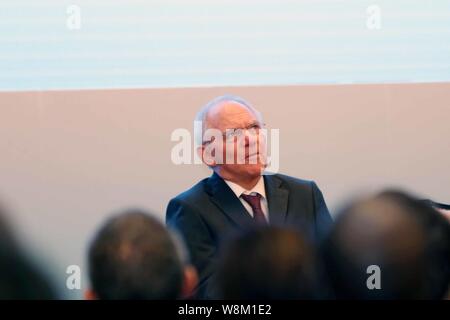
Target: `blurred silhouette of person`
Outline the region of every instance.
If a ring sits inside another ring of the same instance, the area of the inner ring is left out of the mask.
[[[427,237],[425,229],[414,216],[410,214],[410,207],[390,196],[379,196],[357,201],[348,207],[337,217],[336,222],[322,247],[322,252],[325,269],[334,297],[338,299],[425,299],[430,297],[427,288],[427,254]]]
[[[224,244],[223,251],[220,256],[217,275],[212,281],[217,281],[219,297],[223,299],[242,300],[251,299],[261,300],[294,299],[314,299],[318,297],[316,289],[316,269],[314,251],[312,247],[308,245],[303,236],[296,230],[277,227],[263,227],[252,229],[236,235],[228,242]]]
[[[189,265],[187,255],[178,239],[169,233],[165,226],[144,211],[136,210],[130,210],[117,215],[107,220],[97,233],[89,248],[88,257],[89,274],[92,288],[85,293],[86,299],[117,300],[153,300],[189,298],[197,282],[197,275],[195,269]]]
[[[440,210],[445,210],[449,206],[429,200],[423,201],[399,191],[393,190],[387,190],[379,195],[380,198],[388,198],[398,202],[413,216],[417,218],[422,227],[425,228],[426,238],[426,256],[427,286],[428,298],[433,299],[440,299],[448,297],[450,286],[450,222],[445,215],[441,214]]]
[[[5,210],[0,207],[0,300],[49,300],[57,298],[56,292],[47,278],[30,257],[26,253],[16,239],[12,229],[7,220]]]

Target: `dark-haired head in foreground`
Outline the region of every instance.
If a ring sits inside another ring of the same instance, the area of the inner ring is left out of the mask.
[[[449,206],[431,201],[422,201],[399,191],[392,190],[388,190],[380,194],[381,197],[393,199],[401,203],[407,208],[409,213],[418,219],[419,223],[425,228],[426,236],[426,270],[428,299],[440,299],[447,295],[448,289],[450,289],[450,222],[447,216],[439,210],[449,209]]]
[[[0,207],[0,300],[48,300],[57,298],[54,290],[48,280],[22,248],[17,242],[10,227],[5,219],[5,214]]]
[[[338,217],[332,231],[323,246],[322,251],[326,273],[336,298],[353,299],[425,299],[442,298],[442,289],[436,287],[436,281],[432,279],[431,270],[440,270],[440,281],[447,281],[442,269],[443,264],[448,266],[448,243],[444,244],[445,238],[441,232],[446,228],[445,223],[439,227],[439,240],[431,240],[433,231],[436,218],[445,221],[438,213],[411,196],[397,191],[386,191],[374,197],[356,202],[342,212]],[[371,266],[379,267],[379,287],[370,289],[368,285],[369,279],[374,273],[373,269],[367,269]]]
[[[196,285],[197,277],[194,269],[188,265],[179,245],[160,222],[145,212],[137,210],[131,210],[115,216],[107,221],[98,232],[89,249],[88,256],[89,272],[92,289],[85,294],[88,299],[125,300],[177,299],[190,296],[191,292]]]
[[[225,246],[220,260],[217,278],[221,298],[226,299],[311,299],[316,298],[315,285],[315,270],[314,257],[312,249],[297,231],[272,227],[266,227],[251,230],[234,238]]]

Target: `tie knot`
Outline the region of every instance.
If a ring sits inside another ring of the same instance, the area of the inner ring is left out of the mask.
[[[267,224],[267,221],[261,207],[261,195],[257,193],[256,195],[251,195],[241,194],[241,197],[251,206],[253,213],[253,217],[256,222],[263,225]]]
[[[260,203],[261,195],[258,193],[255,194],[257,195],[250,195],[242,194],[241,196],[252,208],[253,209],[257,208],[260,209],[261,207],[261,201]]]

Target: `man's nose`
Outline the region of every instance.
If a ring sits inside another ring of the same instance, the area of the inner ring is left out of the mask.
[[[253,146],[258,144],[259,139],[258,135],[252,134],[246,134],[245,137],[244,141],[245,143],[245,147]]]

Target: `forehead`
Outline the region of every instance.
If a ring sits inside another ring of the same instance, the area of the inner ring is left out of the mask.
[[[206,118],[210,126],[215,127],[220,129],[244,127],[252,123],[257,121],[257,117],[252,110],[244,105],[234,101],[226,101],[221,103],[214,106],[210,109]]]

